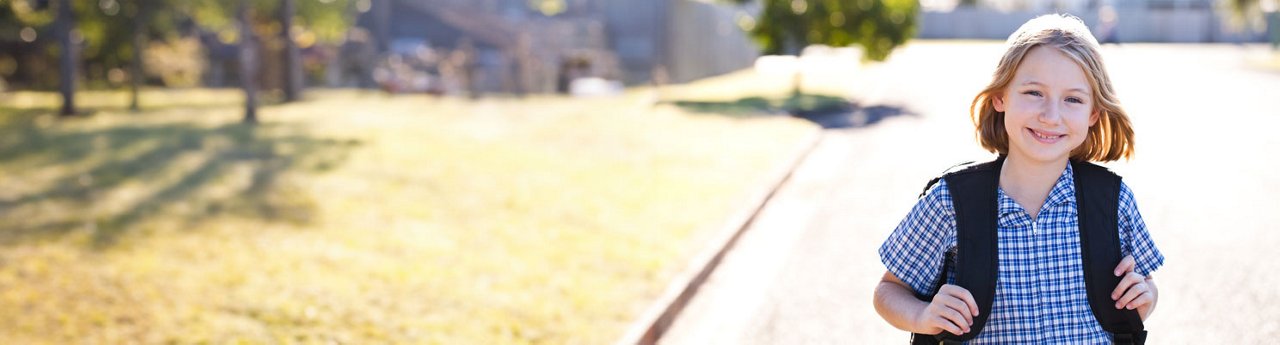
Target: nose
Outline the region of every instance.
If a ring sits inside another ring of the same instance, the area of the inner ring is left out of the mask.
[[[1048,124],[1055,124],[1059,122],[1061,116],[1060,111],[1061,111],[1059,102],[1048,101],[1044,103],[1038,118],[1040,122]]]

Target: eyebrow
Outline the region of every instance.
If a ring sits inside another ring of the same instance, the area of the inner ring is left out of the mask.
[[[1036,81],[1027,81],[1022,83],[1022,85],[1032,85],[1045,86],[1045,85]],[[1071,88],[1066,91],[1074,91],[1086,94],[1090,94],[1087,90],[1080,88]]]

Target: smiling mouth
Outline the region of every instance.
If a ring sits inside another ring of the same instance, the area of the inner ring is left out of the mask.
[[[1039,131],[1029,128],[1025,129],[1035,138],[1040,142],[1049,143],[1055,143],[1060,140],[1066,136],[1066,134],[1061,134],[1049,132],[1045,132]]]

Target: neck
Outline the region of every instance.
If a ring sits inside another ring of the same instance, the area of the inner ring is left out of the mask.
[[[1014,189],[1032,189],[1051,188],[1061,175],[1068,164],[1068,160],[1044,162],[1034,161],[1017,157],[1013,155],[1008,155],[1005,160],[1001,169],[1000,184],[1008,190],[1010,186]]]
[[[1042,162],[1020,159],[1010,154],[1004,161],[999,179],[999,184],[1002,189],[1019,204],[1023,207],[1033,221],[1037,219],[1040,209],[1057,180],[1066,168],[1067,160]]]

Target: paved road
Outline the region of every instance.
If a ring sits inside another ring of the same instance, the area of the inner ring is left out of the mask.
[[[876,315],[870,302],[872,290],[883,271],[875,250],[909,208],[926,180],[956,162],[987,158],[974,141],[966,113],[969,102],[986,81],[1001,52],[999,44],[925,42],[903,47],[886,63],[861,70],[850,94],[863,104],[899,107],[912,115],[892,117],[863,128],[831,130],[713,274],[662,341],[666,344],[790,344],[905,343],[907,334],[890,327]],[[1166,266],[1154,274],[1163,294],[1158,309],[1148,322],[1152,343],[1265,343],[1280,338],[1280,219],[1280,73],[1251,69],[1247,63],[1260,49],[1235,46],[1133,44],[1105,47],[1104,54],[1121,98],[1132,117],[1137,135],[1137,156],[1132,161],[1109,164],[1132,186],[1153,236],[1167,257]]]

